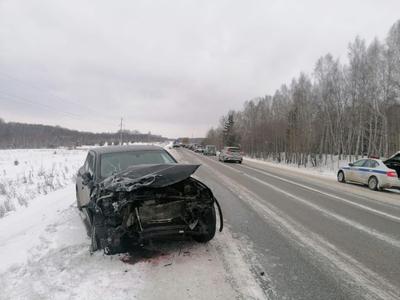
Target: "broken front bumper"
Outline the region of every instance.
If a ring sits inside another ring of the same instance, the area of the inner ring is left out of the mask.
[[[92,195],[92,199],[88,208],[92,216],[92,242],[96,245],[92,248],[102,248],[108,254],[123,252],[131,245],[143,243],[147,240],[166,237],[191,235],[196,240],[207,241],[213,237],[216,229],[215,204],[217,205],[220,218],[220,230],[222,230],[222,212],[210,189],[200,182],[190,176],[199,166],[185,165],[159,165],[148,167],[153,172],[149,173],[141,167],[130,172],[124,172],[106,180],[96,188]]]

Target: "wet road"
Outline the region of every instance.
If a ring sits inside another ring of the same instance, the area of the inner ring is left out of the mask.
[[[245,242],[252,250],[251,267],[268,297],[274,299],[400,299],[400,194],[386,192],[374,192],[360,186],[337,183],[332,180],[310,176],[276,168],[260,163],[245,161],[242,165],[218,162],[217,157],[206,157],[184,149],[177,149],[173,153],[181,162],[201,164],[202,166],[195,175],[211,187],[223,210],[226,223],[237,238]]]

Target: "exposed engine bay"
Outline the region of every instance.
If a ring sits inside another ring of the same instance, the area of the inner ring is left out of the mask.
[[[90,224],[90,233],[92,241],[92,251],[103,249],[106,254],[125,252],[131,245],[140,245],[149,240],[174,236],[190,236],[198,242],[207,242],[214,237],[216,229],[216,220],[215,203],[218,209],[220,220],[220,231],[222,231],[222,213],[218,203],[209,188],[199,181],[189,176],[200,166],[196,165],[188,165],[170,164],[168,165],[148,165],[136,166],[107,178],[92,189],[91,200],[86,209]]]

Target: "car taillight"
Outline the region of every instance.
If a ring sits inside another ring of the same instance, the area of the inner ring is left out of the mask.
[[[388,177],[397,177],[397,175],[396,171],[387,171],[387,173],[386,173]]]

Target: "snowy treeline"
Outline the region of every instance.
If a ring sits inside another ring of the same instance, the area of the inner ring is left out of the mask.
[[[288,85],[282,85],[273,96],[269,95],[245,102],[244,107],[241,111],[232,111],[222,118],[219,126],[208,131],[206,143],[216,144],[220,146],[233,143],[240,145],[246,153],[257,157],[272,158],[276,160],[305,165],[311,162],[314,166],[326,162],[330,155],[337,155],[352,160],[349,156],[374,155],[387,156],[400,149],[400,20],[391,27],[384,43],[375,38],[369,45],[359,37],[349,44],[348,53],[348,64],[343,64],[329,53],[317,60],[312,76],[302,73]]]
[[[19,148],[54,148],[62,146],[67,147],[72,147],[84,145],[88,145],[118,144],[121,136],[120,131],[113,133],[95,133],[72,130],[56,126],[52,126],[36,124],[30,124],[11,122],[6,122],[0,118],[0,149]],[[155,135],[150,133],[144,134],[137,131],[133,131],[123,130],[122,134],[123,142],[162,142],[167,139],[159,135]]]

